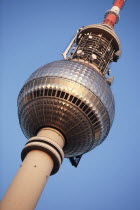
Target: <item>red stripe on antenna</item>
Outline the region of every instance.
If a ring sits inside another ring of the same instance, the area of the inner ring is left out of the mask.
[[[116,6],[120,8],[120,10],[123,6],[125,2],[125,0],[116,0],[113,5],[114,6]]]

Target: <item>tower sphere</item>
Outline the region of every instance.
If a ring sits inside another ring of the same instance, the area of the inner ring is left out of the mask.
[[[57,129],[65,136],[66,142],[64,149],[65,157],[69,157],[81,155],[91,150],[102,142],[106,137],[112,124],[114,116],[114,99],[110,87],[106,81],[94,67],[91,67],[85,63],[72,60],[60,60],[47,64],[40,68],[31,75],[24,85],[19,94],[18,101],[18,110],[20,126],[25,136],[28,138],[35,136],[40,129],[44,127],[51,127]]]

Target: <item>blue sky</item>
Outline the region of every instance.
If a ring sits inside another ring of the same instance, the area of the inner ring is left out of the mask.
[[[140,110],[139,112],[140,103],[139,94],[140,84],[139,56],[139,34],[140,30],[138,20],[140,19],[139,9],[140,3],[135,0],[127,2],[121,13],[121,19],[115,30],[121,41],[122,55],[118,63],[111,64],[112,74],[115,78],[112,89],[115,99],[116,111],[114,123],[106,140],[98,147],[83,156],[77,169],[71,166],[68,160],[65,159],[59,172],[50,178],[44,190],[37,206],[35,210],[52,210],[56,209],[67,210],[140,210],[140,154],[139,150],[140,146],[140,134],[139,129]],[[105,11],[110,8],[112,4],[112,0],[102,0],[98,1],[90,0],[71,0],[67,1],[61,0],[57,1],[51,0],[12,0],[1,0],[0,13],[0,19],[1,27],[0,34],[1,38],[0,41],[1,47],[0,56],[1,60],[0,65],[0,92],[1,96],[0,111],[1,120],[0,165],[0,199],[2,198],[21,163],[20,154],[27,140],[22,133],[18,122],[17,109],[17,99],[19,91],[30,74],[42,65],[53,61],[62,59],[61,53],[62,53],[77,30],[82,26],[102,22]]]

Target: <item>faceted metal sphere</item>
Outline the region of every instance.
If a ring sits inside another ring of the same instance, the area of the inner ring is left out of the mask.
[[[47,64],[40,68],[31,75],[24,85],[19,94],[18,101],[18,108],[19,120],[21,128],[26,137],[29,138],[36,135],[39,130],[44,127],[52,127],[57,129],[65,136],[66,142],[64,149],[65,157],[77,156],[85,153],[91,150],[102,142],[106,137],[112,124],[114,116],[114,99],[110,87],[105,80],[95,69],[77,61],[69,60],[62,60]]]

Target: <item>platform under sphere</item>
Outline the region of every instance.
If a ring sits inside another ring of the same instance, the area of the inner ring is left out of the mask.
[[[114,116],[114,99],[110,87],[102,76],[93,68],[79,62],[68,60],[61,60],[47,64],[40,68],[31,75],[24,85],[19,94],[18,101],[18,106],[19,120],[21,128],[26,137],[29,138],[36,135],[39,130],[44,127],[53,127],[59,130],[66,137],[66,144],[64,148],[65,157],[77,156],[86,153],[102,142],[106,137],[110,129]]]

